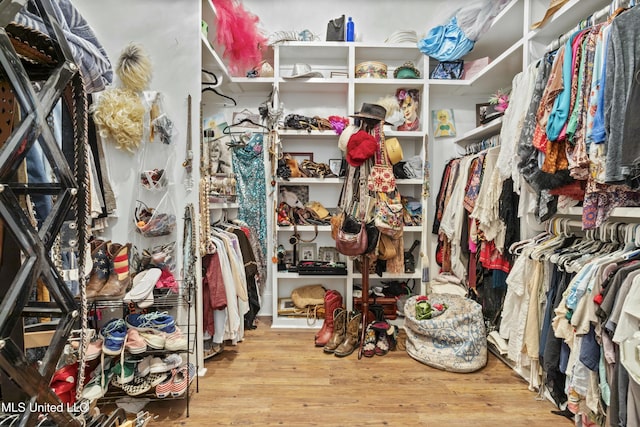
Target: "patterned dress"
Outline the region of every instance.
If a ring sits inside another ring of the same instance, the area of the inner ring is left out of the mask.
[[[263,135],[259,133],[253,133],[245,145],[233,148],[232,155],[233,170],[236,175],[239,209],[238,218],[243,221],[253,230],[257,233],[261,247],[263,258],[266,257],[267,250],[266,245],[267,240],[266,215],[267,210],[266,201],[266,190],[263,154]]]

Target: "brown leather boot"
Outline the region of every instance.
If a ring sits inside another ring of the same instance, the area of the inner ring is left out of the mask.
[[[107,252],[108,245],[110,245],[110,241],[96,239],[91,242],[91,256],[93,265],[86,288],[86,293],[87,297],[92,299],[96,297],[98,293],[107,282],[110,272],[110,261]]]
[[[333,353],[336,349],[345,339],[346,334],[346,330],[347,310],[340,308],[335,309],[333,314],[334,324],[334,330],[332,336],[322,350],[326,353]]]
[[[103,288],[98,293],[97,298],[107,300],[122,299],[128,290],[130,283],[129,254],[130,244],[123,245],[114,243],[109,248],[108,252],[111,260],[111,272],[107,281]]]
[[[334,331],[334,310],[342,306],[342,296],[338,291],[330,290],[325,293],[324,303],[325,313],[324,322],[320,331],[315,340],[315,346],[322,347],[327,343],[332,336]]]
[[[348,315],[346,327],[346,332],[344,341],[334,350],[334,356],[343,357],[350,355],[359,346],[360,338],[359,329],[363,315],[359,312],[353,312]]]

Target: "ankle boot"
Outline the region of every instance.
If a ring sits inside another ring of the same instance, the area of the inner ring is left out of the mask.
[[[112,299],[122,299],[128,290],[130,283],[129,254],[130,244],[122,245],[113,242],[108,250],[111,262],[111,271],[108,279],[105,285],[98,293],[97,297],[101,299],[111,300]]]
[[[346,334],[346,330],[347,310],[340,307],[335,309],[333,314],[334,328],[332,336],[322,350],[326,353],[333,353],[340,344],[344,341]]]
[[[108,245],[110,245],[110,241],[105,241],[98,239],[96,239],[91,242],[91,255],[93,268],[92,268],[86,288],[86,292],[87,298],[95,298],[107,281],[110,273],[110,261],[107,252]]]
[[[360,340],[359,328],[362,320],[362,313],[358,312],[352,312],[348,317],[346,328],[345,340],[338,346],[334,352],[334,356],[343,357],[350,355],[359,346]]]
[[[339,292],[330,290],[325,293],[324,303],[325,311],[325,316],[323,324],[319,334],[315,339],[315,346],[322,347],[327,343],[333,334],[334,330],[334,310],[342,306],[342,297]]]

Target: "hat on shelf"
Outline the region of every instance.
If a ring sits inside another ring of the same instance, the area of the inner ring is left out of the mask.
[[[380,121],[384,121],[384,124],[390,125],[392,124],[385,121],[386,115],[386,109],[380,105],[367,103],[363,103],[360,111],[354,114],[349,116],[354,118],[375,119]]]
[[[411,61],[407,61],[401,66],[397,68],[394,72],[394,78],[401,79],[416,79],[420,78],[420,72],[414,65]]]
[[[292,72],[290,76],[283,76],[283,78],[288,79],[304,78],[323,77],[322,73],[316,71],[314,72],[309,64],[300,63],[296,63],[293,67]]]
[[[384,146],[388,158],[391,164],[395,165],[403,159],[403,155],[402,148],[398,139],[394,137],[385,140]]]

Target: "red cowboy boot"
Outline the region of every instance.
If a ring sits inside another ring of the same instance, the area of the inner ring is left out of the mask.
[[[342,296],[339,292],[330,290],[325,293],[324,307],[325,309],[325,317],[323,325],[318,335],[315,339],[315,346],[320,347],[324,347],[328,342],[332,336],[334,331],[334,313],[335,309],[342,307],[343,300]]]

